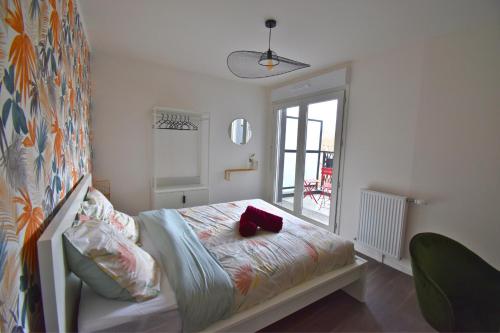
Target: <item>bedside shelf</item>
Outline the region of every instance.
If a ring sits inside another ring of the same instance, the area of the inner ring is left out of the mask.
[[[157,186],[157,188],[153,190],[155,193],[159,193],[176,192],[182,191],[203,190],[208,190],[208,186],[201,184],[189,184],[187,185],[166,186]]]
[[[94,180],[92,186],[98,190],[109,200],[111,200],[111,195],[110,182],[109,180],[96,180],[98,179]]]
[[[224,172],[224,179],[228,181],[230,181],[230,177],[231,173],[236,172],[244,172],[255,171],[258,169],[252,168],[236,168],[234,169],[226,169]]]

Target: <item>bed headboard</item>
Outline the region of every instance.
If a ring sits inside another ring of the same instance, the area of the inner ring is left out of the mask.
[[[47,332],[76,332],[77,312],[81,287],[81,280],[69,271],[65,258],[62,235],[66,229],[71,226],[80,207],[81,203],[84,199],[92,179],[91,174],[88,174],[83,177],[56,214],[39,239],[37,245],[43,304],[45,324],[45,328]]]

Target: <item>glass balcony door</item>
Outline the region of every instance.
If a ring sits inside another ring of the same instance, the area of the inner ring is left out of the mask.
[[[299,100],[295,103],[276,108],[278,121],[277,132],[276,180],[274,198],[276,204],[311,222],[335,229],[336,213],[337,208],[339,167],[340,163],[340,146],[342,133],[343,115],[343,104],[344,92],[340,92]]]
[[[292,106],[290,107],[279,110],[280,124],[280,145],[278,162],[279,174],[279,189],[276,195],[277,199],[276,200],[281,206],[289,210],[294,211],[295,176],[297,155],[297,141],[299,114],[299,106]]]

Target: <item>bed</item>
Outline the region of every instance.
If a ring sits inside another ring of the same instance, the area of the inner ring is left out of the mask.
[[[86,175],[80,181],[38,241],[39,259],[46,330],[63,332],[79,330],[83,332],[104,331],[182,331],[182,320],[174,291],[167,274],[168,267],[162,267],[161,293],[158,297],[143,303],[122,302],[105,299],[96,294],[69,271],[65,260],[61,234],[71,225],[91,182],[91,175]],[[273,270],[273,279],[265,277],[252,285],[253,289],[246,286],[239,288],[240,294],[235,296],[234,312],[230,317],[218,321],[207,327],[204,331],[256,331],[269,325],[337,290],[342,289],[358,300],[363,302],[365,261],[349,253],[351,242],[339,241],[341,245],[322,248],[319,241],[314,251],[298,251],[291,261],[304,261],[297,265],[287,265],[286,261],[279,264],[283,272],[282,277]],[[299,232],[298,228],[307,228],[308,224],[261,200],[253,200],[190,208],[179,210],[180,215],[186,221],[202,243],[234,280],[237,266],[257,267],[253,256],[251,247],[266,244],[269,260],[276,260],[274,254],[284,241],[307,246],[307,242],[294,239]],[[286,228],[278,234],[264,234],[253,239],[242,239],[234,234],[234,222],[248,203],[284,216]],[[161,263],[161,254],[151,236],[149,225],[144,218],[140,218],[142,247]],[[321,268],[322,253],[331,248],[333,258],[331,267]],[[234,257],[223,254],[239,252]],[[315,232],[313,228],[302,232],[309,233]],[[284,280],[284,275],[289,277],[289,283]],[[266,267],[270,265],[264,262],[260,267]],[[315,268],[308,267],[316,262]],[[305,255],[313,256],[306,260]]]

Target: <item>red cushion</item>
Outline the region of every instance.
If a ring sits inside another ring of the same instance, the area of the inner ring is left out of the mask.
[[[273,214],[259,209],[253,206],[248,206],[244,214],[248,215],[248,219],[249,217],[253,223],[265,230],[277,233],[282,229],[283,223],[283,218],[279,216]]]
[[[257,231],[258,227],[249,217],[248,214],[244,213],[241,216],[239,224],[239,232],[242,237],[250,237],[255,235]]]

